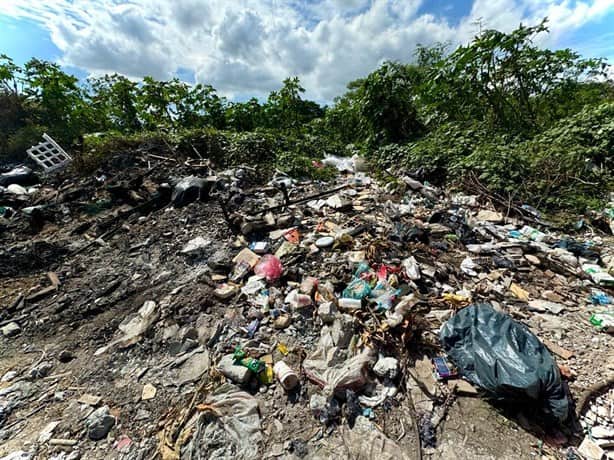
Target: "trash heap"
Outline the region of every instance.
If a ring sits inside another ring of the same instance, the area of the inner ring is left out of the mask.
[[[2,364],[0,436],[17,444],[27,432],[27,411],[32,395],[47,395],[41,407],[58,412],[34,440],[5,458],[79,458],[204,458],[355,458],[414,458],[417,451],[440,457],[455,438],[446,438],[445,422],[451,418],[458,399],[480,395],[494,403],[526,408],[533,434],[547,443],[538,450],[589,456],[587,443],[612,453],[612,382],[575,421],[573,401],[583,397],[585,389],[607,379],[614,367],[608,354],[614,325],[614,248],[612,235],[582,232],[571,237],[545,221],[538,211],[526,205],[505,211],[494,209],[487,196],[448,193],[399,170],[383,181],[370,178],[361,159],[326,158],[324,164],[338,167],[340,174],[334,183],[301,182],[280,173],[264,184],[249,166],[216,173],[207,162],[178,163],[156,154],[145,154],[127,167],[111,166],[76,184],[61,176],[29,191],[9,178],[28,183],[33,172],[19,169],[3,175],[3,192],[4,266],[16,285],[1,284],[7,308],[0,310],[3,340],[14,354],[41,351],[27,342],[41,337],[42,358],[29,367]],[[20,283],[46,272],[48,286],[19,291]],[[74,337],[80,345],[72,351],[53,344],[57,334]],[[31,242],[20,241],[21,232],[45,237]],[[104,380],[114,381],[115,389],[102,389]]]

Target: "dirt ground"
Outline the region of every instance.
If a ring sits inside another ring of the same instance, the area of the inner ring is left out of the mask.
[[[136,187],[127,187],[139,196],[120,199],[108,198],[108,182],[71,177],[69,173],[40,188],[27,204],[48,204],[42,223],[23,217],[3,222],[0,237],[0,326],[16,321],[22,330],[14,336],[0,337],[0,377],[15,370],[15,378],[0,382],[0,392],[17,384],[18,391],[0,396],[6,405],[0,415],[0,458],[18,450],[28,452],[38,459],[163,459],[158,436],[204,400],[225,378],[212,369],[222,354],[232,353],[239,336],[246,349],[263,349],[259,356],[272,355],[274,362],[282,358],[296,369],[317,344],[322,326],[314,312],[295,317],[290,327],[276,330],[265,318],[252,341],[244,337],[249,307],[242,298],[221,299],[214,294],[216,284],[206,263],[217,257],[232,270],[232,257],[241,248],[219,205],[213,201],[195,202],[181,208],[165,205],[121,216],[119,212],[139,207],[154,195],[155,187],[177,177],[203,172],[190,167],[165,168],[161,164]],[[461,243],[451,243],[447,252],[412,246],[416,258],[448,273],[446,279],[428,284],[423,293],[435,313],[459,308],[436,299],[434,292],[445,284],[474,293],[474,300],[491,300],[531,329],[538,337],[573,354],[565,359],[553,350],[558,364],[568,366],[577,377],[567,382],[572,399],[578,400],[592,385],[609,379],[614,371],[611,335],[599,331],[587,321],[595,308],[587,300],[593,286],[588,279],[554,272],[543,260],[541,265],[522,264],[520,269],[504,272],[501,279],[471,278],[458,271],[464,255]],[[471,459],[566,458],[569,447],[577,446],[583,437],[580,426],[558,427],[542,423],[535,405],[506,407],[478,396],[456,395],[429,376],[420,377],[422,385],[437,387],[433,415],[441,414],[433,446],[425,446],[415,399],[420,390],[407,391],[409,374],[404,372],[396,396],[366,416],[400,452],[397,458]],[[277,381],[263,386],[256,379],[240,386],[258,400],[262,442],[252,447],[258,458],[386,458],[360,444],[348,426],[349,415],[326,427],[311,413],[310,397],[320,389],[301,372],[299,389],[288,394]],[[300,281],[307,274],[335,280],[335,286],[346,283],[351,275],[342,258],[351,250],[387,247],[378,238],[387,227],[373,220],[368,241],[331,251],[324,255],[305,252],[298,263],[284,261],[287,279]],[[155,301],[161,311],[154,325],[132,344],[95,354],[118,337],[120,324],[148,301]],[[491,288],[508,276],[536,299],[546,290],[560,295],[563,313],[535,312],[508,292],[501,293]],[[410,373],[418,357],[441,355],[433,338],[442,322],[429,322],[425,328],[404,344],[403,353],[393,352]],[[90,440],[85,421],[89,413],[104,405],[117,420],[106,437],[98,441]],[[312,222],[339,221],[338,211],[311,211],[300,203],[301,232],[313,231]],[[118,182],[144,172],[147,161],[137,159],[123,169],[108,167],[107,176]],[[383,209],[382,200],[365,201],[348,218],[369,221],[369,214]],[[279,195],[254,184],[242,190],[248,195],[257,193],[261,207],[281,199]],[[186,244],[197,236],[211,242],[196,258],[180,253]],[[49,271],[57,276],[61,284],[47,293],[31,297],[52,284]],[[39,437],[49,423],[58,421],[50,440]],[[147,384],[155,386],[155,397],[144,400],[142,391]],[[31,372],[45,362],[51,367],[38,376]],[[388,248],[382,258],[393,264],[393,249]],[[302,194],[322,190],[322,186],[307,185]],[[600,247],[612,247],[613,239],[603,236]],[[85,395],[95,396],[98,402],[78,402]],[[200,458],[221,458],[202,450]],[[279,344],[285,345],[289,352],[280,354]],[[94,203],[104,209],[88,211]],[[380,193],[386,193],[380,186],[370,185]]]

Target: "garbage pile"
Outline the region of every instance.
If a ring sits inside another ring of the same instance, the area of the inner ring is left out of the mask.
[[[606,233],[578,233],[571,236],[553,227],[530,205],[513,214],[491,207],[487,196],[452,194],[397,171],[385,184],[368,176],[360,159],[327,158],[323,164],[337,166],[341,173],[333,184],[302,181],[279,174],[264,184],[249,166],[216,172],[207,161],[181,162],[155,154],[114,157],[93,176],[76,180],[66,170],[30,189],[1,191],[0,322],[4,352],[0,361],[0,458],[149,458],[176,459],[229,458],[414,458],[416,452],[440,457],[447,443],[459,446],[462,440],[445,430],[461,398],[484,397],[494,405],[507,404],[530,419],[523,446],[527,453],[585,453],[581,443],[595,442],[600,449],[612,448],[611,387],[576,422],[573,403],[587,387],[608,379],[614,369],[611,353],[614,307],[614,239]],[[24,181],[32,173],[21,169],[2,175],[4,182]]]

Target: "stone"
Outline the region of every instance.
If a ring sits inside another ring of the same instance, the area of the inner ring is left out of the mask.
[[[9,371],[5,373],[0,380],[0,382],[8,382],[14,379],[18,374],[16,371]]]
[[[2,335],[6,337],[11,337],[16,335],[20,333],[21,331],[21,327],[15,322],[11,322],[1,328]]]
[[[148,383],[143,386],[141,398],[143,401],[153,399],[156,395],[157,391],[156,387],[151,384]]]
[[[209,353],[206,351],[194,354],[190,357],[182,364],[177,377],[176,384],[179,386],[199,380],[204,373],[210,368],[210,362]]]
[[[38,443],[43,443],[47,442],[52,438],[54,430],[55,430],[60,423],[59,421],[54,421],[47,424],[40,433],[38,439]]]
[[[139,421],[146,420],[150,419],[151,415],[152,414],[148,411],[144,409],[138,409],[136,414],[134,418],[135,421]]]
[[[427,356],[422,359],[415,362],[415,368],[416,376],[419,382],[422,383],[427,390],[431,395],[436,395],[438,391],[437,383],[433,375],[433,370],[431,362]]]
[[[100,396],[96,396],[89,394],[85,394],[81,396],[77,400],[79,403],[84,404],[91,406],[98,406],[100,403],[102,399]]]
[[[97,441],[105,438],[111,429],[115,425],[116,421],[114,416],[110,415],[108,406],[102,406],[89,415],[86,420],[86,424],[89,438],[94,441]]]
[[[58,360],[63,363],[67,363],[74,359],[75,357],[73,353],[67,350],[62,350],[58,356]]]
[[[477,215],[477,220],[482,221],[484,221],[494,223],[499,223],[503,221],[503,216],[501,213],[487,210],[480,210]]]
[[[534,311],[542,312],[546,312],[554,314],[559,314],[564,311],[566,307],[562,304],[540,299],[535,299],[528,303],[530,309]]]
[[[564,299],[561,295],[555,292],[550,290],[547,290],[542,292],[541,296],[545,299],[552,302],[563,303]]]
[[[448,380],[447,384],[451,391],[455,388],[456,393],[463,396],[474,396],[478,395],[478,390],[470,383],[465,380],[461,379],[456,379],[452,380]]]
[[[291,323],[291,317],[288,315],[281,315],[273,321],[273,327],[276,329],[284,329],[288,327]]]
[[[513,293],[515,297],[522,301],[528,301],[529,297],[529,293],[520,286],[517,284],[512,282],[509,289]]]
[[[182,249],[181,253],[185,255],[192,256],[200,255],[211,245],[211,241],[202,237],[196,237],[188,242]]]
[[[336,305],[332,302],[325,302],[320,304],[318,308],[318,315],[324,324],[329,324],[334,321],[337,310]]]
[[[524,256],[527,261],[533,265],[539,265],[541,264],[541,260],[537,257],[533,255],[529,254],[525,254],[525,256]]]
[[[222,357],[218,364],[216,368],[220,373],[231,380],[236,383],[247,383],[250,379],[252,374],[250,370],[243,366],[234,364],[234,359],[232,354],[229,354]]]
[[[31,379],[42,378],[48,375],[53,367],[52,363],[47,361],[43,361],[34,368],[30,370],[30,375]]]

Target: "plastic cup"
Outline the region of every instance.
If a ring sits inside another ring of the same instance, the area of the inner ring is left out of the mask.
[[[276,376],[285,390],[291,390],[297,386],[299,382],[298,376],[293,369],[290,368],[284,361],[280,361],[275,364],[273,369]]]

